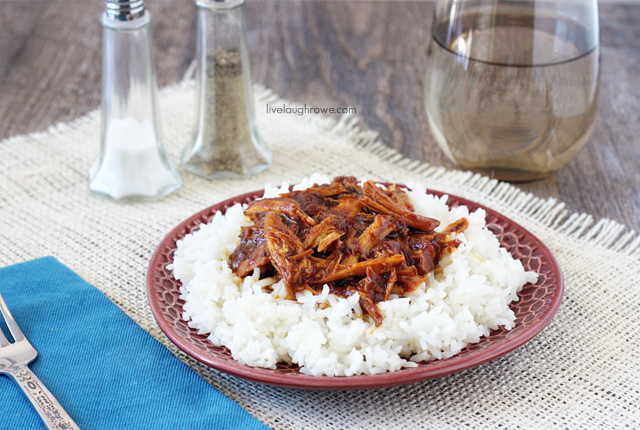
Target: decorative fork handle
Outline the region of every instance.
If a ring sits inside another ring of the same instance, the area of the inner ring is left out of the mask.
[[[28,367],[27,365],[15,365],[2,369],[2,372],[7,374],[14,378],[35,408],[48,428],[52,430],[78,430],[80,429],[64,410],[59,403],[44,385]]]

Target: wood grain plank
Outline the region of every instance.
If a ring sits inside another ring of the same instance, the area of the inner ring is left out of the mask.
[[[286,99],[319,107],[356,107],[362,127],[379,132],[381,140],[411,158],[450,168],[454,167],[439,150],[428,127],[423,103],[424,75],[427,61],[426,53],[434,4],[430,2],[293,0],[273,2],[248,0],[245,7],[254,81],[264,84]],[[34,0],[28,2],[0,1],[0,138],[44,129],[58,122],[71,120],[100,106],[101,30],[99,19],[103,2],[82,2],[82,7],[61,7],[59,2]],[[609,217],[640,231],[640,88],[637,84],[637,72],[640,68],[640,5],[629,3],[601,3],[602,78],[598,120],[591,140],[567,167],[547,179],[517,186],[542,197],[555,197],[565,202],[569,211],[588,212],[596,218]],[[152,30],[159,85],[165,86],[180,80],[195,53],[195,6],[193,0],[147,0],[147,6],[152,15]]]

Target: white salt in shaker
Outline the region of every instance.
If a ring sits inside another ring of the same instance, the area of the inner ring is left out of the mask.
[[[150,15],[145,9],[144,0],[106,0],[106,12],[102,15],[103,35],[102,118],[100,155],[89,171],[89,188],[92,192],[107,196],[117,201],[143,201],[160,199],[181,187],[180,173],[166,156],[160,133],[160,120],[157,105],[157,87],[150,35]]]

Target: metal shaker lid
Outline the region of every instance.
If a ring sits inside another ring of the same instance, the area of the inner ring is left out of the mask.
[[[107,19],[115,21],[131,21],[139,18],[143,16],[145,12],[144,0],[106,0],[106,15]]]

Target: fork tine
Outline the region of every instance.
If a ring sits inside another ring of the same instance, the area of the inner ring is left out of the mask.
[[[9,345],[9,343],[7,339],[4,335],[0,329],[0,347],[3,347]]]
[[[19,342],[25,338],[19,327],[14,319],[11,314],[6,304],[3,299],[0,293],[0,312],[4,318],[7,325],[13,337],[15,342]],[[0,344],[2,344],[3,339],[8,345],[8,342],[4,335],[0,339]]]
[[[1,329],[0,330],[0,347],[3,347],[9,345],[9,343],[7,339]],[[0,303],[1,303],[6,306],[3,299],[2,298],[1,294],[0,297]]]

